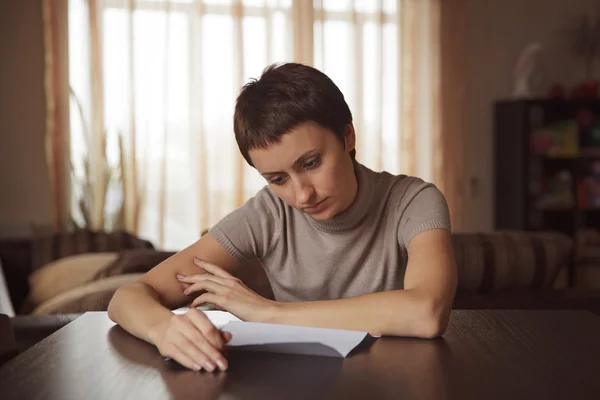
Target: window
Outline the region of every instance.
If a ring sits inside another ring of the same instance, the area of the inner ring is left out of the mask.
[[[314,65],[329,75],[344,93],[352,111],[357,132],[357,159],[372,168],[397,173],[402,171],[402,133],[404,98],[415,86],[403,83],[402,67],[414,65],[413,55],[400,51],[399,13],[394,0],[316,0],[312,2],[300,0],[70,0],[69,5],[69,78],[72,91],[70,113],[72,174],[73,218],[79,225],[89,224],[101,214],[103,220],[95,225],[110,229],[124,227],[164,248],[179,249],[192,243],[207,229],[265,185],[265,181],[239,155],[232,128],[234,102],[240,87],[274,61],[294,61],[298,31],[305,39]],[[413,125],[427,132],[418,139],[422,178],[430,178],[431,151],[426,144],[432,112],[426,92],[430,83],[424,74],[418,75],[423,92]],[[427,36],[427,26],[419,34]]]

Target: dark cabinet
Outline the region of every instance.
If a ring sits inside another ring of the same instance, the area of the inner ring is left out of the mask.
[[[585,228],[600,228],[600,100],[581,101],[561,100],[517,100],[497,102],[494,106],[494,175],[495,229],[552,230],[564,232],[571,235]]]

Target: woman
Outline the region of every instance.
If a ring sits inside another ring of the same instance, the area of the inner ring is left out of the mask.
[[[115,294],[108,308],[109,317],[132,334],[155,345],[161,353],[192,369],[225,370],[228,364],[221,351],[231,335],[217,330],[195,306],[208,302],[247,321],[301,325],[367,331],[372,334],[434,338],[445,332],[456,288],[456,268],[451,244],[449,213],[445,199],[436,187],[415,177],[374,172],[355,161],[355,135],[351,113],[340,90],[326,75],[311,67],[289,63],[266,68],[260,79],[245,85],[237,99],[234,116],[234,131],[239,148],[247,162],[261,173],[268,183],[257,195],[222,220],[198,241],[155,267],[135,283],[121,287]],[[274,292],[276,302],[259,296],[227,272],[237,266],[257,259],[262,262]],[[192,302],[192,309],[184,315],[173,315],[170,310]]]

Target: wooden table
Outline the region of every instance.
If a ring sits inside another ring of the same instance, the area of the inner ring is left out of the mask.
[[[176,368],[164,362],[154,347],[135,338],[110,322],[104,313],[87,313],[0,368],[0,399],[160,399],[164,398],[293,399],[340,398],[348,399],[600,399],[600,318],[586,311],[453,311],[449,329],[442,339],[426,340],[399,338],[381,338],[370,344],[362,344],[345,359],[253,352],[229,352],[230,369],[224,373],[195,372]]]

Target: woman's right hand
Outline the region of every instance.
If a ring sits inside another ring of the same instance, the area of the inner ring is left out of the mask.
[[[197,371],[204,369],[211,372],[218,368],[222,371],[226,370],[228,365],[222,354],[225,345],[231,338],[231,333],[220,331],[212,324],[204,313],[192,307],[186,314],[178,315],[174,314],[154,329],[150,334],[151,341],[158,349],[162,356],[171,358],[186,367]]]

